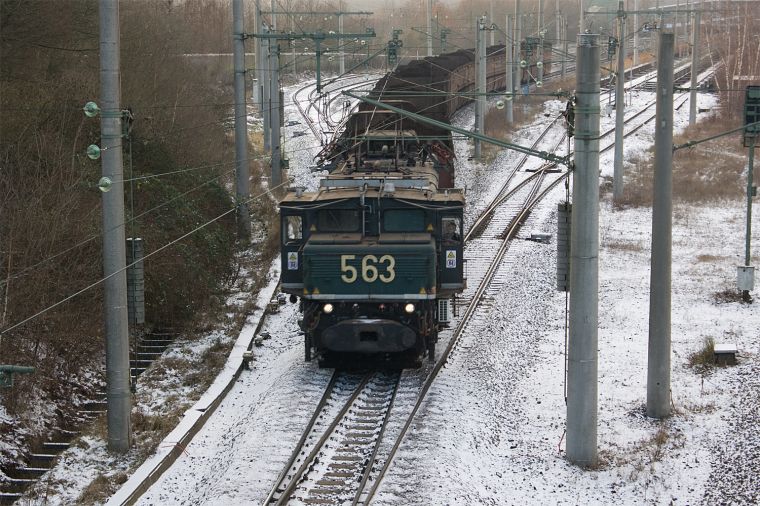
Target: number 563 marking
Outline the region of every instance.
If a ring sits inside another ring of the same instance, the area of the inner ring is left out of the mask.
[[[382,283],[391,283],[395,278],[395,260],[393,256],[385,254],[378,259],[375,255],[366,255],[361,258],[361,279],[369,284],[379,279]],[[341,267],[341,279],[346,283],[354,283],[357,279],[359,274],[357,268],[348,262],[356,259],[356,255],[341,255],[340,261]],[[378,269],[378,265],[382,268],[382,272]]]

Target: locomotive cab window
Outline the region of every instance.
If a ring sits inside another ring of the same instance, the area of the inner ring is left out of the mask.
[[[317,229],[321,232],[358,232],[361,224],[360,211],[352,209],[325,209],[317,211]]]
[[[296,215],[289,215],[284,217],[284,230],[283,232],[284,244],[288,244],[297,243],[301,241],[303,237],[303,220],[302,216]]]
[[[451,216],[447,217],[442,217],[442,235],[444,241],[461,241],[462,234],[461,233],[461,219],[458,217]]]
[[[425,232],[425,211],[420,209],[390,209],[383,212],[383,227],[385,232]]]

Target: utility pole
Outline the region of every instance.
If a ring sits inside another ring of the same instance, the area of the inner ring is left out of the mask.
[[[539,83],[543,84],[543,70],[544,48],[544,38],[545,32],[543,28],[543,0],[539,0],[538,30],[539,44],[537,59],[538,59],[537,66],[537,88]]]
[[[672,198],[673,108],[674,34],[660,32],[657,66],[657,83],[653,199],[650,304],[647,386],[647,413],[649,417],[661,419],[670,416],[671,320],[671,280]]]
[[[522,24],[520,0],[515,0],[515,18],[514,41],[515,41],[513,62],[515,62],[514,67],[514,84],[515,90],[519,90],[521,86],[522,69],[519,64],[522,55],[521,50],[521,42],[522,36],[521,32]],[[515,94],[513,98],[515,102],[519,94]]]
[[[313,11],[276,11],[274,2],[271,3],[271,11],[265,11],[260,14],[271,15],[274,22],[271,32],[276,34],[276,15],[281,15],[286,14],[290,20],[290,34],[281,34],[279,38],[289,40],[293,42],[301,38],[296,36],[294,28],[294,16],[299,15],[304,15],[309,16],[330,14],[336,16],[338,20],[338,34],[336,37],[334,32],[330,32],[331,36],[322,38],[327,38],[336,39],[340,41],[347,38],[351,38],[351,36],[346,36],[344,32],[344,16],[351,15],[372,15],[374,12],[360,11],[344,11],[340,2],[338,11],[333,12]],[[345,73],[345,50],[342,48],[343,44],[339,44],[339,69],[341,75]],[[295,74],[296,62],[296,53],[295,44],[292,45],[294,75]],[[259,36],[265,32],[264,27],[256,24]],[[259,41],[259,45],[263,44]]]
[[[338,39],[339,41],[340,52],[339,53],[339,67],[340,75],[345,74],[345,52],[343,47],[343,43],[342,39]],[[343,11],[342,0],[339,4],[339,8],[338,19],[339,28],[338,33],[342,36],[344,32],[343,17]]]
[[[584,30],[583,28],[584,22],[584,4],[583,0],[579,0],[579,19],[578,34],[582,34]]]
[[[131,426],[130,421],[131,407],[127,295],[125,229],[122,141],[122,125],[120,99],[120,56],[119,3],[111,0],[100,0],[99,8],[100,28],[101,131],[102,176],[112,180],[112,189],[102,193],[104,293],[104,304],[106,353],[108,450],[123,453],[128,452],[131,442]]]
[[[514,51],[514,46],[513,27],[509,14],[506,17],[506,57],[506,90],[509,95],[506,96],[506,120],[508,124],[514,123],[513,106],[513,96],[515,88],[514,83],[514,61],[513,57]]]
[[[696,123],[697,103],[697,76],[699,65],[699,34],[701,18],[701,11],[694,12],[694,22],[692,26],[692,56],[691,69],[690,98],[689,123],[690,127]]]
[[[261,97],[262,106],[261,109],[263,124],[263,142],[265,151],[270,151],[271,147],[271,140],[270,136],[271,132],[270,111],[270,92],[271,86],[270,82],[271,76],[269,58],[269,40],[263,41],[260,40],[258,45],[261,58],[259,84],[262,90]],[[257,28],[258,33],[266,33],[269,31],[264,22],[263,15],[260,9],[260,0],[257,0],[256,9],[259,13],[259,24]]]
[[[432,6],[433,0],[427,0],[426,7],[426,28],[427,50],[427,56],[433,56],[433,45],[432,22]]]
[[[676,5],[674,15],[674,22],[675,44],[675,48],[678,54],[680,59],[683,55],[681,46],[679,42],[681,29],[679,26],[679,20],[680,0],[676,0]]]
[[[292,75],[295,76],[297,75],[297,67],[296,46],[295,41],[289,41],[291,46],[292,58]],[[290,24],[290,31],[295,32],[295,26],[294,16],[289,16]],[[341,58],[343,58],[342,48],[341,50]],[[343,60],[341,60],[341,63],[344,64]]]
[[[745,256],[744,269],[739,270],[744,272],[746,277],[749,277],[750,282],[741,287],[743,300],[746,302],[751,302],[750,291],[754,283],[754,269],[751,265],[751,259],[752,207],[752,199],[755,193],[755,189],[753,184],[754,158],[756,135],[752,134],[749,139],[749,152],[748,167],[747,190],[747,212],[745,242]]]
[[[619,0],[618,19],[618,36],[619,40],[618,47],[618,54],[616,84],[616,99],[615,106],[616,122],[614,152],[613,193],[613,199],[616,203],[622,198],[624,185],[623,154],[624,134],[624,113],[625,105],[624,101],[625,83],[625,21],[624,0]]]
[[[335,32],[325,33],[321,31],[308,33],[304,32],[300,33],[278,33],[265,29],[258,33],[248,35],[257,38],[271,40],[291,40],[311,39],[315,45],[316,65],[316,88],[317,92],[321,92],[321,56],[324,51],[321,48],[322,42],[326,40],[339,40],[361,38],[372,38],[376,36],[374,30],[369,28],[363,33],[352,33],[336,34]],[[343,14],[374,14],[371,12],[367,13],[363,12],[343,12]],[[267,72],[271,77],[273,64],[270,61]],[[272,85],[263,88],[271,91]],[[273,53],[270,48],[267,53],[271,55]],[[369,55],[369,44],[367,44],[367,51]],[[279,69],[279,60],[277,63],[277,69]],[[313,14],[313,12],[308,12],[304,14]],[[292,14],[298,14],[298,12],[293,12]]]
[[[489,25],[494,23],[494,4],[493,0],[490,0],[489,19]],[[495,44],[495,30],[491,30],[490,33],[490,46],[496,45]]]
[[[233,12],[234,89],[235,99],[234,112],[236,166],[236,197],[238,238],[243,241],[247,240],[250,236],[250,219],[247,206],[250,192],[249,187],[248,137],[247,128],[247,107],[245,93],[245,42],[243,0],[233,0],[232,8]]]
[[[476,74],[478,95],[476,99],[475,120],[475,127],[478,134],[484,135],[484,122],[486,99],[486,64],[485,31],[485,16],[476,18],[476,32],[477,36],[476,59]],[[481,160],[482,153],[481,148],[481,141],[475,138],[474,145],[474,156],[477,160]]]
[[[569,43],[567,37],[567,32],[568,22],[567,17],[563,16],[562,42],[563,44],[563,57],[561,63],[561,78],[564,79],[566,74],[567,61],[569,57]]]
[[[263,77],[262,68],[261,41],[257,39],[253,39],[254,49],[254,56],[255,60],[254,75],[255,78],[254,85],[253,99],[258,110],[261,113],[263,109],[262,100],[262,89]],[[258,0],[254,3],[254,28],[259,31],[261,14]]]
[[[555,27],[556,41],[555,45],[560,43],[561,38],[561,20],[559,4],[559,0],[555,0]]]
[[[597,465],[598,358],[597,354],[598,336],[598,214],[600,72],[598,34],[578,34],[577,54],[576,100],[573,184],[573,205],[571,231],[571,249],[569,319],[570,331],[568,355],[567,438],[567,456],[570,461],[582,467]]]
[[[279,41],[275,39],[269,39],[270,56],[271,92],[270,90],[271,104],[271,144],[272,148],[271,161],[271,178],[272,188],[280,185],[282,181],[281,164],[281,118],[279,70]]]
[[[638,0],[634,0],[634,13],[633,30],[634,34],[633,47],[633,67],[637,66],[639,62],[639,28],[640,30],[638,19]]]

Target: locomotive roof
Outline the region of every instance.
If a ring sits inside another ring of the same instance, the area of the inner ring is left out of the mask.
[[[283,199],[280,205],[285,205],[352,198],[356,198],[363,190],[367,197],[376,198],[380,196],[393,196],[400,199],[423,200],[442,204],[449,202],[459,205],[464,205],[464,196],[461,189],[437,190],[438,177],[436,170],[430,166],[417,166],[409,173],[392,171],[386,172],[353,172],[349,174],[343,174],[339,168],[320,181],[320,188],[314,192],[305,192],[301,193],[291,189]]]
[[[464,206],[464,196],[461,189],[433,190],[425,190],[414,188],[405,188],[394,185],[393,192],[388,191],[387,182],[395,183],[399,180],[386,180],[385,185],[369,187],[365,191],[366,198],[391,197],[403,200],[431,202],[437,204],[448,204],[456,206]],[[355,198],[361,193],[362,187],[351,187],[329,188],[320,187],[316,192],[302,192],[299,197],[297,192],[290,190],[279,204],[284,207],[297,207],[304,204],[314,204],[321,202]],[[365,181],[371,184],[374,180],[366,179]]]

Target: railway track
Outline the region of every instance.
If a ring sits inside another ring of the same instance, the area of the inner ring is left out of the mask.
[[[288,462],[264,504],[285,504],[289,502],[297,502],[305,504],[356,504],[370,479],[374,463],[396,394],[401,376],[401,371],[373,372],[361,374],[336,370],[320,402]]]
[[[499,288],[501,277],[508,274],[509,267],[504,258],[511,244],[531,210],[554,188],[567,178],[567,172],[550,179],[548,166],[544,166],[507,191],[508,184],[502,186],[509,198],[502,198],[497,220],[492,220],[480,236],[467,242],[466,256],[482,259],[469,283],[473,288],[466,291],[463,298],[464,308],[454,327],[442,337],[445,346],[434,365],[415,373],[377,372],[363,374],[336,372],[331,381],[290,459],[278,478],[264,504],[283,504],[289,502],[305,504],[368,504],[375,495],[430,388],[462,338],[469,332],[477,332],[477,316],[481,307],[488,302],[488,294]],[[397,393],[404,390],[404,407],[397,410]],[[308,110],[299,105],[299,112],[308,116]],[[392,418],[393,430],[386,430]],[[686,103],[684,98],[678,107]],[[550,124],[556,126],[556,119]],[[603,151],[611,148],[611,143]]]
[[[568,170],[554,178],[548,177],[557,166],[552,163],[545,164],[508,190],[516,175],[525,164],[528,156],[523,156],[507,176],[497,196],[467,233],[465,256],[468,260],[468,283],[471,287],[463,293],[460,301],[465,309],[448,338],[446,346],[428,374],[411,380],[411,390],[416,391],[415,401],[404,417],[404,422],[391,442],[386,442],[387,450],[380,451],[392,404],[402,376],[398,373],[394,388],[377,395],[378,408],[376,413],[371,410],[366,425],[357,425],[355,413],[362,413],[362,407],[352,408],[370,380],[365,376],[363,387],[357,387],[352,397],[342,403],[342,408],[329,424],[317,421],[324,419],[323,413],[334,388],[330,386],[286,467],[264,504],[285,504],[291,501],[306,504],[368,504],[375,495],[430,388],[460,341],[470,333],[479,332],[482,309],[504,283],[510,269],[504,260],[511,244],[533,208],[569,176]],[[532,144],[534,150],[547,142],[552,142],[552,151],[556,151],[565,140],[565,133],[549,141],[548,134],[559,123],[559,115],[547,125]],[[654,101],[626,119],[626,125],[641,117],[654,105]],[[630,135],[653,119],[652,115],[625,135]],[[687,94],[682,94],[678,108],[685,103]],[[614,128],[603,132],[602,137],[612,135]],[[609,143],[602,151],[610,150],[615,143]]]
[[[342,125],[350,114],[352,107],[346,107],[342,105],[336,105],[337,100],[341,98],[346,99],[341,94],[336,92],[355,86],[358,79],[363,80],[366,76],[350,74],[333,80],[323,88],[322,93],[317,93],[315,86],[310,83],[298,89],[293,95],[293,101],[302,117],[316,139],[324,146],[329,140],[330,131],[323,130],[322,126],[334,131]],[[342,115],[338,121],[333,121],[333,115],[338,112]],[[302,94],[308,91],[308,98],[304,99]],[[316,122],[312,116],[313,111],[317,118]],[[309,104],[304,107],[303,102]]]
[[[488,305],[493,293],[499,291],[504,282],[503,278],[509,274],[510,266],[504,260],[510,245],[533,208],[569,176],[569,170],[552,179],[548,179],[549,169],[557,164],[546,164],[509,192],[509,204],[503,199],[491,212],[497,212],[497,217],[492,220],[480,235],[467,241],[465,255],[474,264],[472,270],[475,275],[468,278],[468,284],[474,288],[464,291],[461,300],[465,309],[452,332],[445,349],[421,387],[417,399],[387,456],[378,470],[374,485],[363,497],[363,504],[367,504],[375,495],[383,478],[390,466],[397,451],[410,428],[416,415],[436,377],[460,342],[471,332],[475,334],[481,331],[481,322],[477,317],[483,304]],[[686,103],[688,94],[684,93],[679,97],[678,109]],[[643,123],[627,133],[629,135],[654,118],[653,114]],[[653,103],[629,119],[641,116]],[[612,148],[615,143],[610,143],[600,151],[604,152]],[[603,133],[608,136],[614,130]]]

